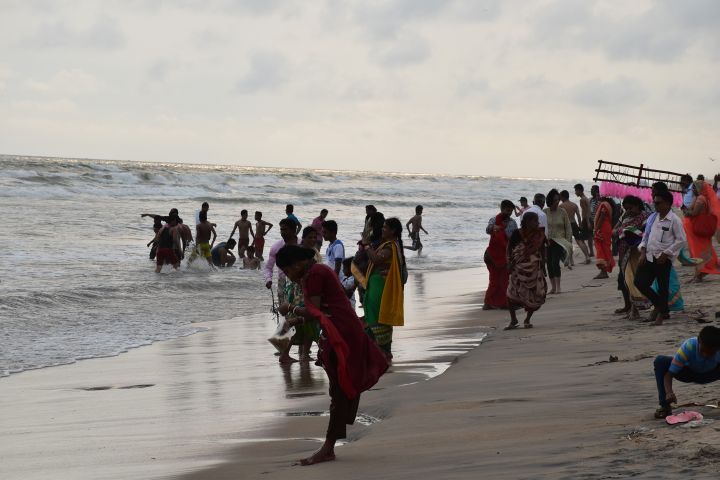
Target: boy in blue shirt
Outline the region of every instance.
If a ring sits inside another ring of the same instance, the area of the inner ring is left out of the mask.
[[[654,366],[660,406],[655,413],[655,418],[664,418],[672,414],[671,403],[677,403],[677,398],[673,391],[673,379],[688,383],[705,384],[720,380],[720,328],[712,326],[707,326],[702,329],[697,337],[693,337],[683,342],[674,357],[660,355],[655,358]]]

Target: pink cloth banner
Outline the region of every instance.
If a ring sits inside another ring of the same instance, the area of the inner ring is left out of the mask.
[[[651,204],[653,203],[651,188],[647,187],[640,187],[609,182],[600,182],[600,196],[608,196],[621,199],[629,195],[633,195],[638,197],[646,203]],[[682,195],[677,192],[671,192],[673,196],[673,206],[677,207],[681,207],[683,203]]]

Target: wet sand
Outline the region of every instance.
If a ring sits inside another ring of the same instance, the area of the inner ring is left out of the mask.
[[[254,449],[259,438],[276,448],[288,448],[288,455],[315,449],[324,434],[324,412],[327,408],[327,381],[323,370],[313,364],[297,364],[284,368],[279,366],[267,339],[275,328],[271,314],[205,323],[205,332],[136,349],[119,356],[81,361],[75,364],[30,371],[0,379],[0,479],[91,479],[166,478],[211,468],[232,458],[247,445]],[[395,350],[398,360],[377,386],[374,395],[398,390],[397,385],[422,382],[445,371],[453,359],[477,346],[483,335],[482,327],[462,322],[458,312],[471,307],[450,299],[468,295],[484,282],[481,268],[461,272],[413,273],[407,286],[409,327],[399,330]],[[377,409],[364,418],[370,424],[387,415]],[[355,436],[375,427],[359,425],[351,429]],[[243,461],[254,463],[255,458],[243,456]]]
[[[705,415],[706,422],[696,428],[672,427],[652,417],[657,401],[651,362],[656,354],[673,354],[682,339],[695,335],[702,326],[691,313],[676,314],[660,328],[611,313],[622,304],[615,280],[590,280],[597,272],[593,266],[578,266],[572,271],[563,270],[564,294],[552,296],[532,320],[536,328],[505,331],[507,312],[480,311],[481,294],[465,296],[464,322],[490,329],[491,333],[481,346],[460,357],[446,373],[430,380],[396,388],[383,388],[363,394],[359,410],[382,421],[372,425],[350,427],[348,443],[336,448],[337,461],[309,467],[292,467],[292,463],[317,447],[317,441],[288,440],[247,443],[225,452],[224,463],[180,477],[184,479],[277,478],[307,479],[328,478],[440,478],[577,479],[642,478],[662,479],[693,478],[716,478],[720,462],[720,410],[702,406],[691,407]],[[684,286],[686,312],[704,310],[711,322],[720,302],[720,279],[710,278],[705,284]],[[265,434],[272,439],[323,435],[327,418],[313,416],[279,424]],[[681,403],[717,404],[719,386],[678,385],[675,390]],[[327,407],[327,398],[319,398],[315,404],[319,411]],[[683,283],[691,277],[691,270],[679,269]]]

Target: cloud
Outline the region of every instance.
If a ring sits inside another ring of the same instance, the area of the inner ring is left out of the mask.
[[[610,82],[597,79],[582,83],[574,87],[571,91],[570,96],[573,102],[581,106],[595,110],[606,111],[612,111],[625,110],[642,104],[647,99],[647,94],[645,90],[638,81],[627,77],[620,77]]]
[[[250,61],[249,69],[245,75],[237,81],[235,89],[238,93],[245,94],[251,94],[269,90],[275,90],[287,82],[289,78],[289,68],[287,60],[283,55],[273,52],[257,52],[251,56]]]
[[[413,34],[402,34],[396,39],[377,43],[371,52],[371,57],[373,61],[385,67],[400,67],[422,63],[429,57],[431,51],[428,43],[420,36]]]
[[[82,48],[108,50],[119,49],[125,45],[125,38],[115,20],[103,17],[98,19],[92,24],[85,28],[79,27],[70,27],[66,23],[58,21],[41,25],[35,32],[23,42],[27,47],[44,49],[57,48]]]
[[[100,84],[94,76],[79,69],[66,69],[58,72],[47,80],[41,80],[29,79],[26,83],[27,87],[36,92],[52,94],[67,95],[83,95],[96,92]]]

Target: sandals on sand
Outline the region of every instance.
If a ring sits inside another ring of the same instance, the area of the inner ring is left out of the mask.
[[[517,323],[512,323],[510,324],[503,329],[505,330],[513,330],[518,328],[519,324]]]

